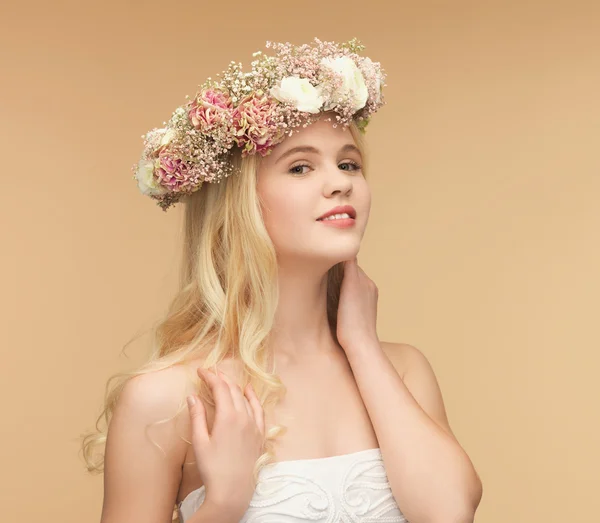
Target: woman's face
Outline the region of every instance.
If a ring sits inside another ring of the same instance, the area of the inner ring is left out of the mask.
[[[334,129],[335,118],[328,122],[325,112],[319,120],[295,133],[273,148],[272,152],[261,160],[258,172],[258,191],[267,230],[274,244],[279,259],[301,258],[307,260],[321,259],[330,266],[356,256],[368,221],[371,199],[370,189],[363,175],[362,166],[363,161],[350,131],[339,125]],[[336,227],[334,222],[317,221],[321,216],[333,207],[351,205],[355,211],[355,217],[350,227]]]

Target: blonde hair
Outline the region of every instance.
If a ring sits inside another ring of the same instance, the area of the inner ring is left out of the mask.
[[[285,385],[274,372],[271,355],[267,349],[278,300],[276,252],[263,221],[259,197],[256,188],[260,159],[257,154],[242,158],[238,151],[232,160],[241,171],[217,184],[205,183],[202,188],[185,199],[183,256],[178,290],[163,319],[155,326],[150,360],[135,371],[118,373],[110,377],[106,385],[104,408],[96,422],[96,430],[82,435],[82,453],[89,473],[102,473],[104,469],[104,453],[95,453],[106,441],[108,425],[121,391],[129,380],[136,376],[183,364],[200,357],[205,368],[212,367],[228,356],[238,359],[243,363],[243,387],[250,381],[265,411],[274,406],[285,396]],[[327,277],[327,315],[331,331],[336,341],[337,311],[343,274],[343,262],[330,268]],[[286,430],[285,425],[276,425],[266,432],[265,451],[257,460],[254,470],[255,482],[261,467],[273,461],[273,441]],[[189,373],[202,402],[215,406],[210,390],[195,373]],[[349,129],[363,157],[362,171],[366,174],[366,149],[363,134],[353,121]],[[187,407],[183,394],[178,409],[172,417],[152,424],[169,422]],[[98,427],[102,417],[105,421],[106,429]],[[116,385],[110,388],[113,379],[118,380]]]

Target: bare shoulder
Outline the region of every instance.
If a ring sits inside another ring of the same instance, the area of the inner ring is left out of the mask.
[[[192,393],[192,383],[189,377],[190,369],[182,364],[135,376],[126,383],[117,400],[109,428],[119,432],[122,437],[125,431],[132,431],[131,436],[141,437],[143,428],[146,439],[160,446],[173,466],[179,466],[183,463],[188,444],[190,430],[188,409],[185,403],[186,395]]]
[[[168,417],[173,417],[178,410],[187,393],[191,390],[191,383],[189,379],[190,371],[188,366],[178,365],[132,377],[125,385],[120,395],[116,409],[121,410],[126,410],[138,420],[153,423],[157,422]]]
[[[449,434],[455,437],[450,426],[442,393],[437,377],[431,364],[423,352],[410,344],[382,342],[382,348],[392,363],[408,389],[421,408]]]
[[[415,356],[415,351],[421,352],[415,347],[405,343],[391,342],[379,341],[382,349],[395,368],[399,375],[403,378],[410,363]]]
[[[123,388],[116,402],[108,428],[105,455],[104,499],[101,523],[137,520],[150,522],[170,521],[181,479],[184,460],[188,445],[185,439],[189,439],[189,417],[185,400],[186,393],[189,388],[188,369],[181,365],[139,375],[129,379]]]

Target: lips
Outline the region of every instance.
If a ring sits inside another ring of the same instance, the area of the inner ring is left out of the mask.
[[[345,205],[343,206],[338,206],[331,209],[319,217],[316,221],[320,221],[329,216],[337,214],[347,213],[352,219],[356,219],[356,210],[350,205]]]

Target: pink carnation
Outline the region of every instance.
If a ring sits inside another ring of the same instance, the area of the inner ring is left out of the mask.
[[[279,109],[279,103],[266,95],[259,96],[249,95],[240,102],[233,112],[233,130],[235,135],[234,140],[239,147],[243,147],[242,157],[257,152],[264,156],[268,154],[271,147],[283,139],[285,131],[281,124],[283,119]]]
[[[220,126],[225,123],[230,119],[231,115],[232,102],[230,97],[227,93],[209,88],[199,92],[189,107],[188,115],[194,127],[199,130],[206,131]]]
[[[190,174],[190,166],[183,160],[172,154],[168,150],[164,149],[158,155],[157,165],[155,169],[155,175],[159,181],[160,185],[174,192],[192,192],[197,183]]]

